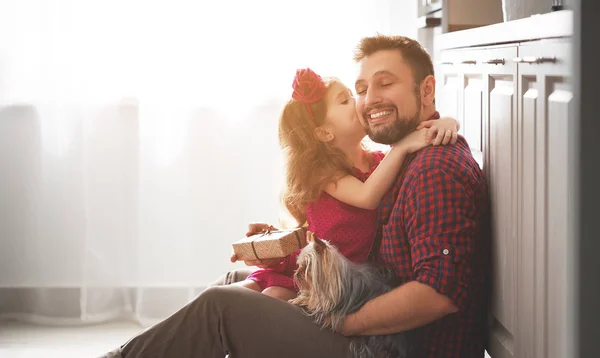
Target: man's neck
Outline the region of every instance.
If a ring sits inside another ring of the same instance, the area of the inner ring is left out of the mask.
[[[435,118],[437,111],[434,105],[430,107],[427,107],[422,109],[420,119],[421,122],[429,120]]]

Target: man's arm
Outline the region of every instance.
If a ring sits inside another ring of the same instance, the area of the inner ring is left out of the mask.
[[[366,303],[360,310],[346,317],[341,333],[347,336],[366,335],[378,335],[391,334],[408,330],[425,325],[457,310],[452,301],[445,296],[438,293],[431,287],[416,281],[411,281],[393,290]]]
[[[473,253],[473,241],[477,230],[475,206],[472,198],[462,184],[441,169],[427,169],[413,180],[407,192],[405,211],[405,227],[410,243],[413,268],[415,280],[406,283],[364,305],[360,310],[346,318],[341,332],[346,335],[373,335],[394,333],[408,330],[425,325],[464,308],[467,299],[468,281],[470,274],[470,267],[465,260]]]

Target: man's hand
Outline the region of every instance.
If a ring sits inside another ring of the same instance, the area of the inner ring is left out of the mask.
[[[272,258],[274,259],[254,260],[245,260],[244,263],[248,266],[256,266],[260,268],[267,268],[275,266],[279,264],[284,258]],[[278,230],[278,229],[268,224],[264,223],[250,223],[248,226],[248,230],[246,234],[247,237],[263,232],[270,228],[273,230]],[[232,253],[229,260],[233,263],[237,262],[238,260],[235,254],[236,253]]]

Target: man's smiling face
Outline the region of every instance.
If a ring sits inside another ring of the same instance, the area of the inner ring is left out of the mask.
[[[404,60],[399,50],[381,50],[363,58],[359,64],[359,74],[355,86],[357,97],[356,105],[360,118],[367,133],[372,140],[379,143],[390,144],[397,142],[409,133],[415,130],[420,121],[421,113],[421,104],[420,85],[415,83],[413,74],[410,67]]]

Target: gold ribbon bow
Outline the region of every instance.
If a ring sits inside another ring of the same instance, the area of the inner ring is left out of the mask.
[[[267,228],[262,231],[260,236],[258,237],[262,237],[273,233],[285,232],[283,230],[279,230],[274,227],[275,226],[269,225]],[[257,253],[255,246],[255,240],[251,240],[251,246],[254,254],[257,260],[261,261],[263,259],[260,259]],[[301,241],[299,235],[298,230],[297,230],[293,232],[298,242],[298,247],[302,247]]]

